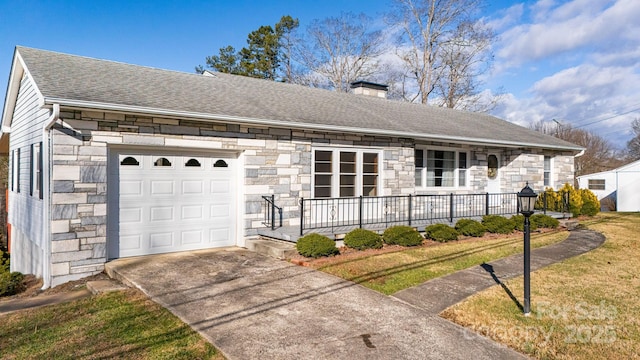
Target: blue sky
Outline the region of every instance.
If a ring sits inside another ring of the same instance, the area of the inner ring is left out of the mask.
[[[640,20],[640,0],[578,0],[566,1],[540,0],[536,1],[492,1],[482,15],[500,37],[494,48],[496,56],[493,70],[485,79],[485,91],[495,93],[501,89],[506,94],[503,104],[493,111],[494,115],[525,126],[532,121],[556,119],[562,123],[594,131],[622,148],[631,135],[630,122],[640,116]],[[283,14],[299,18],[302,29],[313,20],[338,15],[342,12],[363,12],[377,20],[389,9],[390,0],[304,0],[166,1],[66,1],[0,0],[0,87],[3,99],[15,44],[19,45],[192,73],[195,65],[203,64],[205,56],[217,53],[218,49],[229,44],[237,48],[244,46],[247,34],[262,25],[274,25]]]

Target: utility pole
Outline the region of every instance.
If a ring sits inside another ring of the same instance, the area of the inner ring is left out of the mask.
[[[552,119],[552,121],[556,123],[556,137],[559,137],[559,130],[561,126],[561,123],[555,119]]]

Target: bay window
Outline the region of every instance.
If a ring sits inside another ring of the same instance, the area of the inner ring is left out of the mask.
[[[445,187],[449,188],[456,187],[467,187],[467,172],[468,166],[467,153],[451,150],[425,149],[415,149],[415,185],[422,188],[429,187]]]

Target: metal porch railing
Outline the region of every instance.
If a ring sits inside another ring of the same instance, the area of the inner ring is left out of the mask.
[[[518,213],[517,202],[517,193],[509,193],[455,194],[451,193],[443,195],[410,195],[402,196],[358,197],[300,199],[300,233],[302,237],[304,230],[323,229],[344,226],[356,226],[361,228],[366,225],[383,224],[387,226],[402,224],[410,226],[419,222],[448,221],[452,223],[454,219],[478,217],[486,215],[506,215]]]

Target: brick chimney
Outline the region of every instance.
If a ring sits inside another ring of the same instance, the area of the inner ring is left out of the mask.
[[[353,89],[353,93],[357,95],[371,96],[381,98],[387,98],[388,86],[380,84],[364,81],[357,81],[350,84],[350,88]]]

